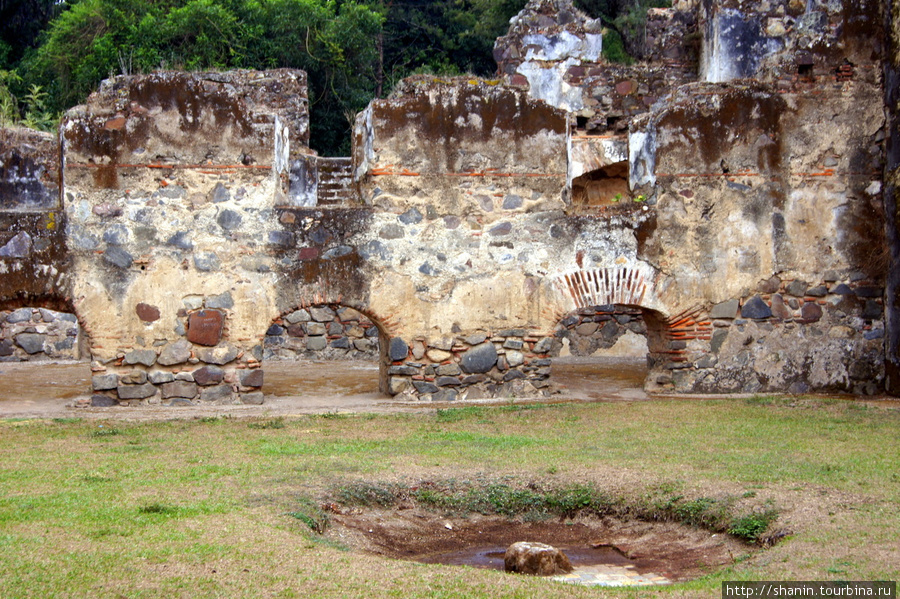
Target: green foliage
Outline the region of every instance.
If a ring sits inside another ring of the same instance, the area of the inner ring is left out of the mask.
[[[609,496],[590,485],[576,484],[560,487],[546,487],[536,484],[518,485],[503,481],[482,480],[478,481],[462,481],[448,480],[424,483],[410,490],[410,496],[423,506],[456,514],[480,513],[486,515],[521,516],[530,521],[542,520],[552,517],[569,518],[582,511],[598,514],[610,514],[616,502]]]
[[[0,126],[12,126],[18,121],[19,115],[16,98],[12,93],[10,88],[19,78],[15,71],[8,71],[0,70]]]
[[[51,22],[41,46],[23,63],[31,85],[36,84],[49,93],[47,105],[50,111],[63,110],[83,100],[104,78],[117,74],[143,73],[159,69],[213,70],[235,68],[300,68],[308,72],[313,147],[324,154],[347,153],[350,125],[347,115],[362,109],[373,95],[376,61],[375,39],[380,31],[382,16],[367,6],[353,2],[338,3],[309,0],[175,0],[163,3],[148,3],[137,0],[81,0]]]
[[[603,56],[612,62],[630,64],[636,58],[641,58],[645,55],[647,12],[649,8],[663,8],[671,6],[671,0],[576,0],[576,6],[594,18],[599,18],[608,29],[604,32],[603,45]]]
[[[24,97],[25,107],[25,115],[22,120],[22,124],[30,128],[45,131],[49,131],[55,128],[58,121],[58,117],[49,111],[47,107],[48,94],[38,85],[31,85],[27,93]]]
[[[313,500],[303,497],[298,500],[298,509],[287,514],[299,520],[308,526],[311,530],[317,534],[323,534],[327,528],[329,523],[328,515]]]
[[[610,29],[606,29],[603,36],[602,56],[611,63],[631,65],[635,59],[627,53],[622,37],[617,31]]]
[[[55,127],[56,115],[82,101],[105,78],[118,74],[144,73],[162,69],[298,68],[308,72],[311,146],[322,155],[348,155],[352,117],[374,97],[384,97],[400,79],[418,73],[489,76],[497,70],[491,53],[496,38],[506,33],[509,19],[522,8],[523,0],[370,0],[338,2],[330,0],[168,0],[159,3],[140,0],[12,0],[0,4],[0,70],[0,99],[0,123],[18,122],[43,129]],[[605,23],[604,56],[612,62],[628,63],[641,54],[648,7],[669,4],[658,0],[581,0],[579,6]],[[11,84],[2,74],[20,72],[22,79]]]
[[[384,1],[380,5],[385,18],[383,29],[383,71],[386,85],[385,92],[399,80],[413,74],[425,73],[447,76],[469,73],[479,76],[490,76],[497,70],[492,55],[493,45],[497,37],[506,33],[509,19],[523,7],[523,0],[407,0],[403,2]]]
[[[348,505],[371,507],[375,506],[384,507],[392,506],[398,500],[400,489],[395,485],[384,483],[373,483],[360,481],[345,484],[337,488],[335,494],[340,501]]]
[[[756,543],[761,541],[763,533],[765,533],[769,526],[778,516],[778,512],[773,507],[744,516],[734,518],[728,528],[727,532],[748,542]]]

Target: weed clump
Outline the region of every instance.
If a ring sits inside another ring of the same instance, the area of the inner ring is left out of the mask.
[[[90,435],[93,438],[102,438],[121,435],[122,433],[119,429],[113,428],[105,428],[102,424],[98,429],[91,432]]]
[[[138,512],[144,514],[155,514],[169,516],[176,515],[179,511],[177,507],[167,505],[161,503],[155,502],[138,508]]]
[[[329,518],[322,508],[316,504],[313,500],[306,498],[300,498],[298,502],[298,509],[287,514],[299,520],[308,526],[310,530],[317,534],[323,534],[329,523]]]
[[[260,430],[284,429],[286,425],[283,417],[278,417],[262,422],[252,422],[248,424],[248,428]]]
[[[751,543],[758,543],[763,542],[765,533],[772,522],[774,522],[778,515],[777,511],[773,508],[769,508],[764,510],[733,519],[727,531],[728,533]]]
[[[345,484],[337,488],[334,494],[338,500],[346,505],[387,508],[412,501],[424,508],[453,516],[464,517],[472,513],[520,518],[526,521],[538,521],[554,518],[568,519],[581,515],[631,517],[647,521],[673,521],[718,532],[725,532],[750,543],[763,544],[769,525],[777,519],[779,513],[770,505],[747,514],[735,513],[735,497],[728,496],[723,498],[702,497],[690,499],[667,492],[662,496],[651,494],[636,498],[614,496],[588,484],[574,484],[557,487],[535,483],[519,484],[509,480],[450,480],[426,481],[409,487],[393,484],[372,483],[359,481]]]
[[[366,507],[390,507],[396,504],[400,496],[401,488],[395,485],[383,483],[353,482],[340,486],[336,491],[336,496],[342,502],[348,505],[354,505]]]

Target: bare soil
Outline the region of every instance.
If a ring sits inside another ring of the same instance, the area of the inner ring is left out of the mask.
[[[391,412],[453,406],[431,402],[398,402],[378,391],[378,365],[372,362],[358,361],[295,361],[273,360],[265,363],[265,403],[261,406],[239,405],[153,406],[97,408],[75,408],[76,400],[90,397],[91,370],[87,362],[36,362],[0,363],[0,418],[51,418],[72,417],[95,418],[122,418],[130,420],[159,420],[227,415],[237,417],[281,416],[329,412]],[[559,392],[550,397],[549,401],[598,401],[647,400],[647,396],[641,388],[646,372],[644,359],[608,359],[599,362],[595,359],[567,358],[554,363],[554,378]],[[531,400],[548,401],[548,397]],[[493,403],[490,399],[478,403]]]
[[[98,408],[94,407],[76,407],[77,400],[89,398],[91,374],[89,363],[76,361],[0,363],[0,418],[56,418],[75,417],[100,419],[161,420],[227,415],[233,417],[268,417],[333,412],[356,412],[379,413],[453,407],[461,403],[399,402],[378,391],[378,365],[372,362],[346,361],[273,360],[265,363],[265,402],[262,406],[240,405],[151,406]],[[538,401],[544,403],[610,401],[642,401],[650,399],[642,387],[647,370],[644,358],[590,358],[568,357],[553,360],[553,379],[556,392],[549,397],[520,398],[516,401]],[[850,400],[887,407],[900,407],[900,402],[893,398],[875,397],[864,400],[848,395]],[[710,395],[699,396],[679,395],[672,399],[692,400],[722,397]],[[478,404],[509,403],[508,399],[476,400]]]
[[[690,580],[729,564],[755,548],[728,536],[668,522],[623,521],[612,518],[579,517],[575,519],[532,522],[477,515],[466,518],[446,518],[415,508],[393,510],[343,510],[332,516],[331,538],[358,551],[389,558],[420,562],[490,567],[482,555],[470,548],[501,550],[518,541],[532,541],[552,545],[565,551],[575,566],[600,564],[631,565],[641,574],[655,573],[674,581]]]

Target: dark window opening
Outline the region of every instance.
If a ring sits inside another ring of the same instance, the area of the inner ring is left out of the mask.
[[[588,117],[578,116],[576,118],[576,128],[581,130],[586,129],[589,121]]]
[[[626,160],[586,173],[572,181],[572,199],[574,207],[627,206],[634,203],[628,184],[629,165]]]
[[[797,64],[797,74],[802,78],[813,79],[813,64]]]

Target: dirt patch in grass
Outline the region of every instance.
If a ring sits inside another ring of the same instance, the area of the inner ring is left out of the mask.
[[[332,516],[328,537],[357,551],[388,558],[427,563],[459,563],[453,560],[468,549],[495,547],[501,551],[516,541],[534,541],[552,545],[574,553],[605,547],[614,548],[612,555],[622,556],[605,563],[630,564],[640,574],[656,573],[674,581],[693,579],[731,564],[756,548],[725,534],[712,534],[708,531],[671,522],[624,521],[614,518],[577,517],[573,519],[530,522],[494,516],[475,515],[465,518],[444,518],[431,512],[402,506],[394,509],[348,509]],[[467,565],[481,566],[474,560]]]

